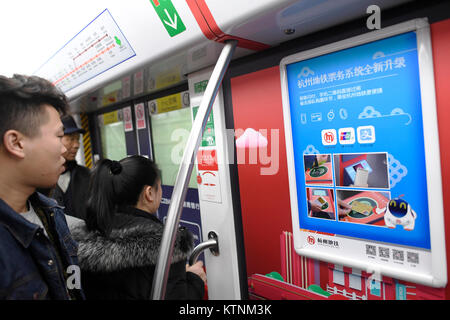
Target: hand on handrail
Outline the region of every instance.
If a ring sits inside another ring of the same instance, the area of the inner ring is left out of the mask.
[[[201,261],[197,261],[196,263],[191,266],[190,267],[187,263],[186,266],[186,272],[191,272],[196,274],[206,283],[207,280],[205,270],[204,272],[203,266],[203,262]]]

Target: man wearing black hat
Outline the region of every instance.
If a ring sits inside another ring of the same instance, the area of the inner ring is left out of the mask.
[[[69,115],[61,116],[61,120],[64,126],[64,135],[62,138],[62,142],[67,150],[62,156],[66,159],[65,166],[65,170],[60,176],[56,187],[50,192],[50,196],[57,200],[58,204],[64,206],[66,214],[72,216],[85,220],[86,216],[86,204],[88,196],[88,192],[90,173],[88,168],[78,165],[75,159],[77,153],[80,146],[80,134],[84,134],[85,130],[77,126],[73,117]]]

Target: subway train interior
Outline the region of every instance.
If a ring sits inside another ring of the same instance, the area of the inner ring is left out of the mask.
[[[159,299],[164,289],[173,241],[171,235],[179,224],[193,232],[196,247],[194,260],[202,260],[208,277],[204,300],[450,300],[449,272],[450,242],[450,211],[444,199],[450,199],[450,137],[450,85],[450,1],[371,0],[130,0],[77,1],[71,8],[65,1],[17,1],[0,3],[2,39],[0,74],[10,76],[17,74],[36,75],[49,80],[69,97],[71,114],[86,132],[81,138],[77,162],[92,169],[100,159],[119,160],[131,155],[142,155],[155,161],[162,173],[162,200],[157,215],[165,224],[152,299]]]

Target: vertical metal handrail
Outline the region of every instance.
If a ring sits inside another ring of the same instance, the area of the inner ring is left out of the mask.
[[[173,249],[182,210],[182,205],[185,199],[189,182],[197,153],[208,118],[211,112],[214,101],[237,44],[237,40],[229,40],[225,44],[214,68],[204,94],[195,120],[190,133],[176,179],[169,208],[160,247],[158,259],[153,279],[152,292],[152,300],[163,300],[165,296],[168,276],[172,258]]]

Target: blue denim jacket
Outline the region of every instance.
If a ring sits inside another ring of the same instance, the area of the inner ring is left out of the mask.
[[[45,235],[42,228],[28,221],[18,214],[0,198],[0,299],[71,299],[64,275],[69,265],[78,265],[77,252],[77,244],[72,238],[64,214],[63,207],[57,205],[55,201],[36,192],[29,199],[35,209],[40,207],[46,216],[55,239],[55,243],[60,246],[59,255],[60,259],[57,258],[55,249],[51,242]],[[83,291],[74,289],[73,295],[79,299],[84,299]],[[71,268],[67,275],[72,276]]]

